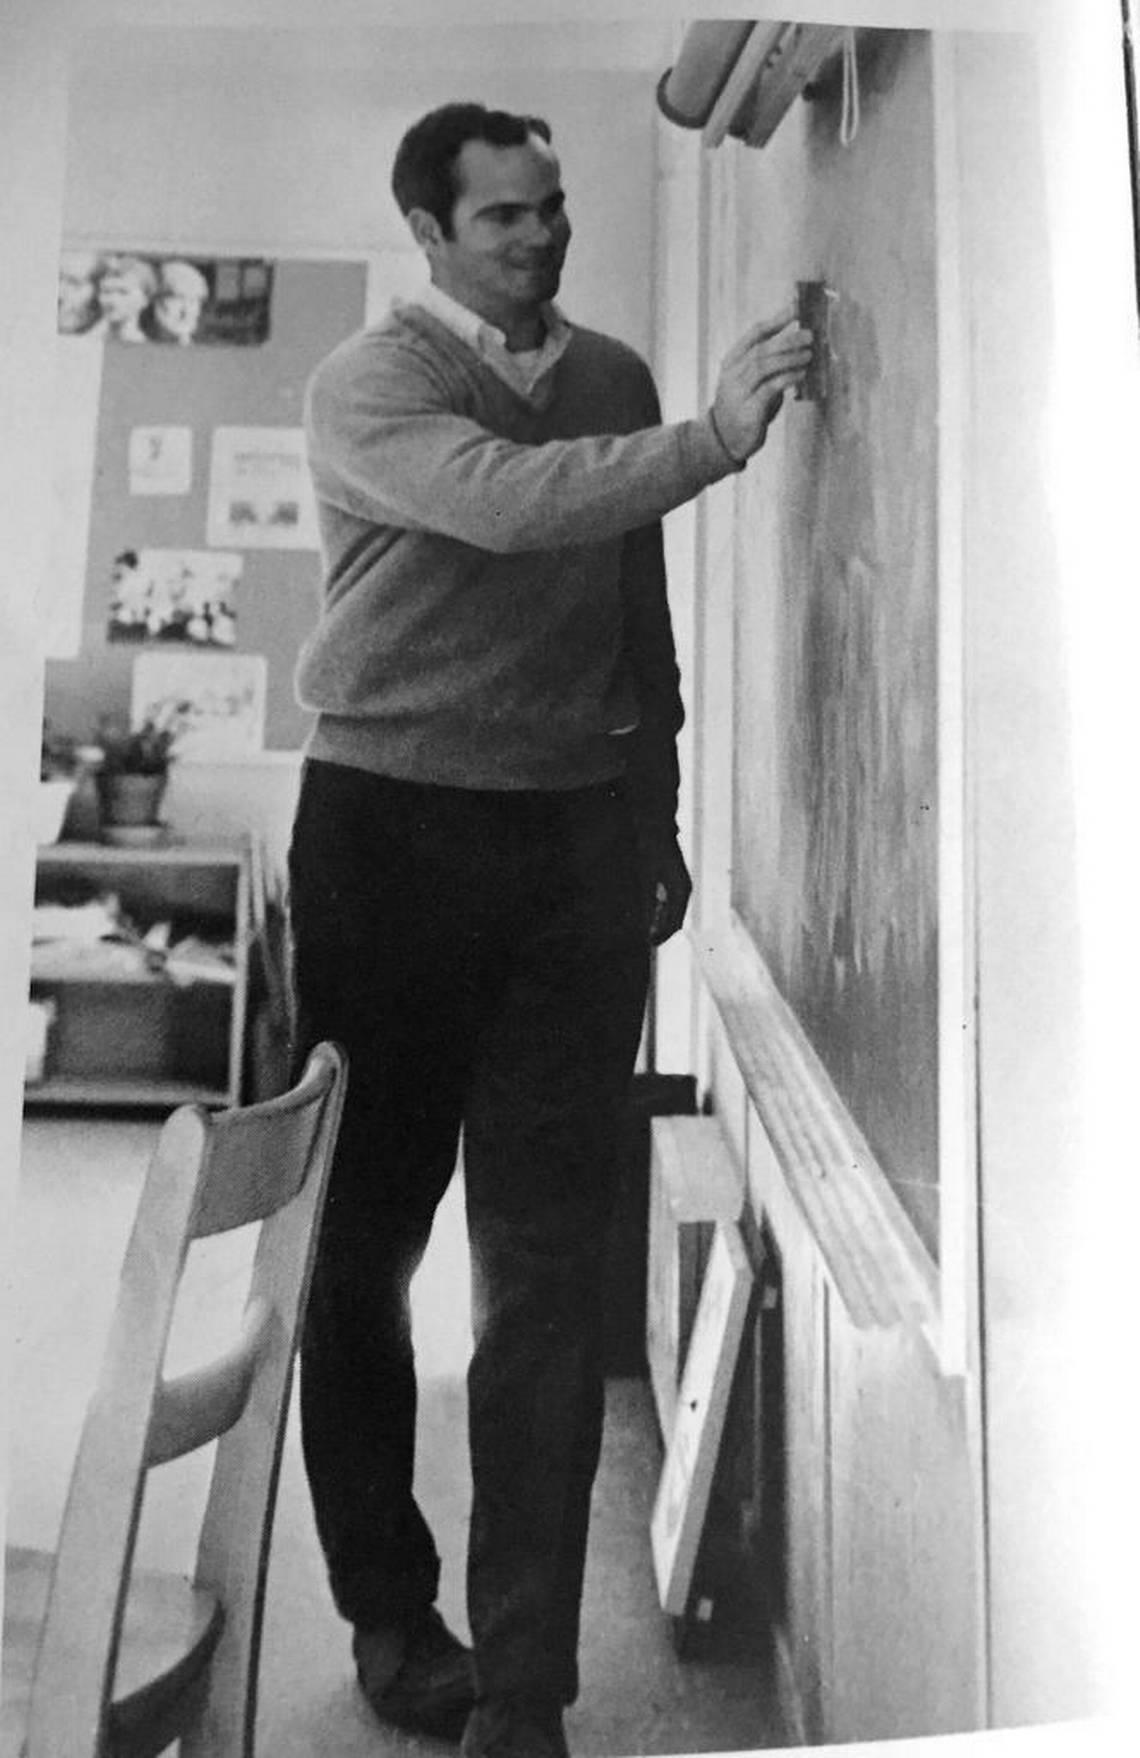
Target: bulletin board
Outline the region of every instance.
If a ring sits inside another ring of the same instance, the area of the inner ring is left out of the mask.
[[[834,289],[831,392],[819,408],[793,404],[782,418],[778,472],[747,492],[765,496],[762,574],[744,562],[736,606],[734,905],[928,1250],[938,1257],[938,360],[932,67],[928,37],[886,31],[864,59],[861,125],[851,146],[839,141],[839,94],[822,93],[803,111],[804,140],[775,137],[773,179],[784,199],[754,221],[761,248]]]
[[[102,349],[79,655],[47,664],[45,711],[59,729],[86,736],[101,713],[129,713],[134,661],[159,642],[116,639],[108,620],[117,558],[130,554],[238,556],[241,564],[228,592],[232,621],[226,635],[232,655],[264,655],[264,748],[296,751],[307,737],[310,717],[294,702],[292,676],[298,650],[315,622],[320,600],[321,562],[312,532],[283,529],[277,543],[268,519],[232,520],[219,530],[217,512],[211,522],[210,478],[228,434],[280,435],[293,452],[300,434],[305,383],[318,362],[367,318],[369,264],[364,260],[273,260],[268,333],[255,344],[176,347],[93,340],[82,335],[60,339],[67,349]],[[145,438],[155,433],[168,435],[165,485],[146,484]],[[168,635],[160,640],[165,654],[175,653]],[[202,647],[201,658],[216,656],[216,646]],[[199,653],[179,644],[191,663]]]

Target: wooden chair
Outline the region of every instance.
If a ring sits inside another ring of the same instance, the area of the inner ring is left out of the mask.
[[[165,1122],[144,1185],[126,1256],[102,1372],[84,1422],[55,1555],[12,1549],[5,1556],[3,1758],[149,1758],[180,1737],[182,1758],[249,1758],[253,1751],[259,1649],[271,1529],[295,1352],[343,1097],[347,1065],[340,1049],[324,1043],[314,1051],[296,1088],[279,1098],[211,1115],[198,1106],[181,1106]],[[191,1241],[261,1221],[240,1336],[230,1350],[204,1367],[167,1380],[162,1370],[177,1293]],[[146,1474],[152,1466],[184,1455],[218,1437],[193,1580],[131,1570]]]

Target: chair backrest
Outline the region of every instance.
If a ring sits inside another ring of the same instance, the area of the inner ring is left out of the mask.
[[[33,1684],[26,1758],[86,1758],[112,1751],[109,1716],[146,1471],[219,1437],[198,1547],[195,1585],[220,1600],[223,1616],[205,1679],[196,1682],[188,1727],[180,1727],[183,1757],[248,1758],[253,1749],[258,1655],[270,1537],[294,1359],[343,1099],[347,1065],[339,1047],[326,1043],[315,1048],[297,1085],[281,1097],[211,1115],[198,1106],[181,1106],[165,1122],[149,1167],[127,1250],[101,1376],[83,1425],[62,1525]],[[260,1221],[241,1335],[228,1352],[204,1367],[167,1381],[163,1367],[182,1273],[192,1241]],[[163,1748],[144,1738],[137,1750]]]

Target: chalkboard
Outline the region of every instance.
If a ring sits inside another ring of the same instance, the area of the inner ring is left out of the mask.
[[[104,349],[80,656],[47,664],[46,711],[60,730],[86,736],[100,713],[128,711],[132,662],[142,647],[108,639],[108,613],[114,559],[126,550],[206,550],[209,477],[214,433],[219,428],[299,428],[305,382],[320,358],[365,321],[367,266],[364,261],[278,260],[273,265],[269,335],[260,345],[168,347],[68,338],[66,347]],[[264,654],[267,664],[265,744],[268,749],[298,749],[307,734],[309,719],[293,699],[292,676],[297,650],[317,618],[320,591],[320,557],[315,548],[250,548],[241,550],[242,571],[235,593],[237,653]],[[129,468],[130,435],[140,427],[190,427],[192,476],[188,492],[159,495],[132,493]]]
[[[758,312],[761,256],[793,279],[823,279],[834,292],[829,395],[824,403],[788,407],[768,472],[750,472],[745,515],[767,529],[745,539],[737,608],[734,904],[930,1252],[938,1251],[937,1074],[937,392],[933,96],[929,38],[920,33],[861,33],[861,119],[853,144],[840,143],[840,94],[826,90],[774,139],[755,178],[754,256]]]

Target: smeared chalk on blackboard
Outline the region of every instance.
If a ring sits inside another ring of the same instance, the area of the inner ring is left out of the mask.
[[[836,141],[834,108],[809,118],[805,142],[781,135],[751,161],[739,209],[757,214],[744,285],[749,308],[760,310],[781,266],[839,292],[828,305],[829,380],[825,402],[794,404],[763,478],[742,485],[737,655],[733,899],[741,920],[932,1256],[939,1252],[938,1073],[938,774],[938,353],[931,47],[921,33],[906,33],[877,98],[865,104],[859,139],[846,151]]]

